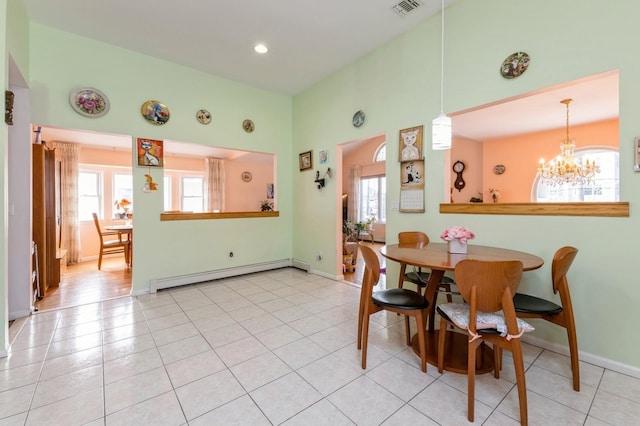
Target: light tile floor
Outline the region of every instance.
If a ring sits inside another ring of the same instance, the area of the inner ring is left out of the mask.
[[[293,269],[283,269],[173,289],[138,297],[128,297],[67,309],[37,313],[24,322],[13,343],[11,356],[0,360],[0,425],[216,425],[407,425],[468,425],[466,414],[466,376],[452,373],[438,374],[437,369],[429,364],[427,374],[420,372],[418,358],[404,343],[403,324],[399,316],[382,312],[373,316],[367,370],[360,369],[360,353],[356,348],[356,323],[359,288]],[[640,419],[640,380],[582,362],[582,391],[572,391],[569,358],[525,344],[526,372],[530,425],[632,425]],[[476,378],[476,424],[495,425],[519,424],[518,401],[510,359],[505,351],[504,370],[498,381],[490,373]]]

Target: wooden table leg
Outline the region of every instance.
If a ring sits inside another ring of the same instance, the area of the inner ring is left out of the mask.
[[[428,283],[426,287],[425,293],[425,297],[428,301],[430,305],[429,308],[429,314],[428,325],[427,330],[431,332],[435,329],[434,326],[434,321],[436,310],[437,292],[439,287],[439,283],[441,282],[444,275],[444,270],[434,270],[432,269]]]

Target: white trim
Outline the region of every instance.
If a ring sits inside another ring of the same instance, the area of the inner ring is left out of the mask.
[[[579,351],[579,361],[588,363],[623,374],[631,376],[636,378],[640,378],[640,368],[625,364],[602,357],[581,351]],[[569,350],[568,346],[548,341],[538,338],[528,335],[530,336],[523,337],[522,341],[536,346],[545,349],[564,355],[569,356]]]
[[[151,279],[149,287],[149,293],[155,293],[161,289],[203,282],[224,278],[282,268],[288,267],[292,266],[292,259],[283,259],[274,261],[255,264],[242,266],[182,275],[173,277]],[[140,294],[139,291],[132,291],[132,295]]]

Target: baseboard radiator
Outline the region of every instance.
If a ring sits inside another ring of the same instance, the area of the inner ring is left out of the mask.
[[[292,259],[284,259],[274,261],[215,270],[164,278],[152,279],[150,283],[149,293],[154,293],[162,289],[203,282],[253,273],[294,266]]]
[[[298,269],[302,270],[306,272],[310,272],[311,270],[311,265],[307,262],[297,259],[292,259],[291,266]]]

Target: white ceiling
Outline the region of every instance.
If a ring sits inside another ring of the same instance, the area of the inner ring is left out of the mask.
[[[440,11],[440,0],[420,0],[423,4],[402,18],[391,8],[401,0],[319,0],[313,1],[285,0],[203,1],[192,7],[190,0],[112,0],[104,1],[72,0],[24,0],[30,19],[42,24],[143,53],[263,89],[291,95],[298,93]],[[560,99],[573,98],[570,123],[575,124],[618,117],[618,79],[616,74],[607,78],[587,79],[581,82],[522,96],[512,102],[452,115],[455,134],[477,140],[564,126],[564,105],[560,104]],[[59,133],[57,129],[43,129],[42,139],[75,141],[79,139],[114,147],[122,146],[131,147],[131,138],[111,135]],[[270,52],[262,57],[253,52],[255,42],[263,42],[270,47]],[[447,6],[456,0],[445,0]]]
[[[32,21],[159,58],[270,91],[292,95],[296,94],[439,12],[441,7],[440,0],[417,0],[423,4],[403,17],[392,9],[401,0],[225,0],[211,0],[195,2],[188,0],[25,0],[28,15]],[[267,55],[257,55],[252,48],[258,42],[264,43],[271,49]],[[456,0],[446,0],[448,6]]]

